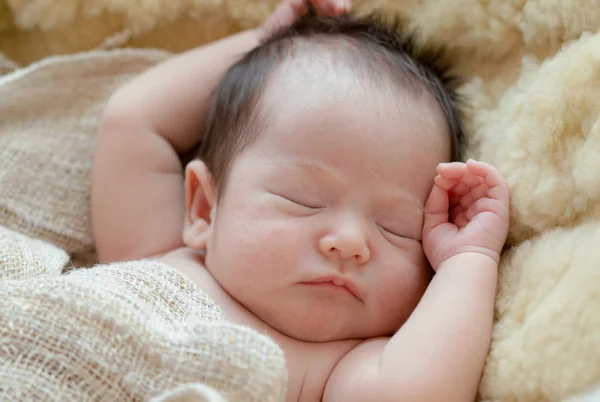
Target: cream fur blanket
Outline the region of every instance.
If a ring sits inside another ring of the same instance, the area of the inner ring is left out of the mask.
[[[356,3],[359,10],[380,9],[402,16],[410,26],[419,29],[422,40],[446,44],[459,62],[457,71],[467,79],[460,91],[471,101],[468,124],[471,138],[470,155],[494,163],[508,179],[512,190],[512,224],[508,249],[502,257],[493,341],[480,388],[481,401],[561,401],[600,382],[600,176],[600,15],[600,2],[589,0],[448,0],[382,0]],[[67,251],[81,265],[94,260],[88,217],[89,177],[95,125],[105,99],[120,83],[166,56],[158,52],[119,51],[50,59],[0,78],[0,225],[48,241]],[[72,52],[125,45],[185,49],[261,21],[277,1],[259,0],[144,0],[72,0],[60,3],[40,0],[0,0],[0,50],[22,65],[56,52]],[[16,65],[0,59],[0,71],[10,71]]]

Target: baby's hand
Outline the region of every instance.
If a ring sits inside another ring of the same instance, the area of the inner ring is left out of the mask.
[[[308,13],[312,5],[312,7],[318,15],[329,16],[336,16],[346,13],[350,10],[351,0],[283,0],[273,13],[262,25],[259,29],[261,40],[266,38],[275,32],[285,27],[290,25]]]
[[[488,256],[498,262],[500,253],[505,243],[509,224],[509,192],[507,182],[495,168],[483,162],[469,160],[466,164],[457,162],[440,164],[437,170],[438,174],[425,208],[425,219],[423,231],[423,245],[425,253],[435,271],[441,263],[458,254],[469,252],[480,253]]]

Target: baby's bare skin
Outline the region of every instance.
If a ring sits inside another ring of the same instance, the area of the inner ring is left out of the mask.
[[[268,336],[276,342],[284,352],[288,374],[288,390],[285,401],[317,401],[321,400],[327,381],[333,369],[342,357],[358,344],[361,340],[350,340],[322,343],[304,342],[293,339],[282,334],[264,323],[225,292],[203,265],[203,256],[187,248],[182,248],[160,256],[157,260],[174,267],[189,279],[198,285],[220,308],[227,319],[234,323],[248,326]]]
[[[293,70],[275,83],[280,90],[270,95],[272,123],[233,164],[224,198],[218,202],[210,174],[200,160],[187,165],[184,183],[179,157],[195,145],[197,128],[202,126],[210,95],[220,77],[237,56],[257,45],[259,32],[250,31],[174,58],[152,69],[119,90],[109,102],[99,132],[93,175],[92,216],[98,254],[101,262],[154,257],[179,270],[215,300],[229,320],[264,332],[280,345],[286,355],[289,378],[287,400],[327,401],[402,400],[462,401],[474,399],[490,339],[498,260],[508,227],[508,187],[494,167],[478,162],[443,164],[450,153],[442,117],[432,97],[398,99],[395,92],[381,93],[382,99],[371,99],[334,74],[319,93],[322,76],[303,76],[302,82],[315,84],[294,89]],[[286,0],[277,14],[291,19],[306,6],[302,0]],[[353,292],[334,285],[312,286],[310,282],[324,275],[352,284]],[[426,255],[437,274],[428,286]],[[384,109],[373,105],[404,105]],[[276,95],[283,92],[288,96],[282,100]],[[336,10],[322,5],[316,9]]]

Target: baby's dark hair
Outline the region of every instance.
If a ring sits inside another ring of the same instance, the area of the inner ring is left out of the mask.
[[[205,162],[218,187],[224,187],[228,172],[234,157],[240,154],[256,137],[264,123],[260,104],[269,80],[283,63],[298,56],[300,51],[314,44],[327,44],[318,48],[345,53],[350,59],[350,69],[388,86],[394,84],[415,93],[426,91],[435,97],[444,114],[450,136],[452,161],[460,160],[464,139],[464,131],[457,105],[458,99],[454,90],[455,80],[449,74],[449,69],[439,50],[434,51],[417,46],[411,36],[401,34],[398,26],[387,26],[373,16],[358,18],[347,15],[339,17],[326,17],[308,16],[273,35],[247,54],[230,68],[213,94],[212,104],[205,130],[205,137],[197,155]]]

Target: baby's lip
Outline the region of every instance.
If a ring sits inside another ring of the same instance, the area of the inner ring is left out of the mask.
[[[337,275],[328,275],[326,276],[322,276],[309,281],[302,282],[303,284],[312,285],[316,285],[330,283],[343,289],[345,288],[350,293],[357,299],[363,303],[360,290],[356,284],[350,279]]]

